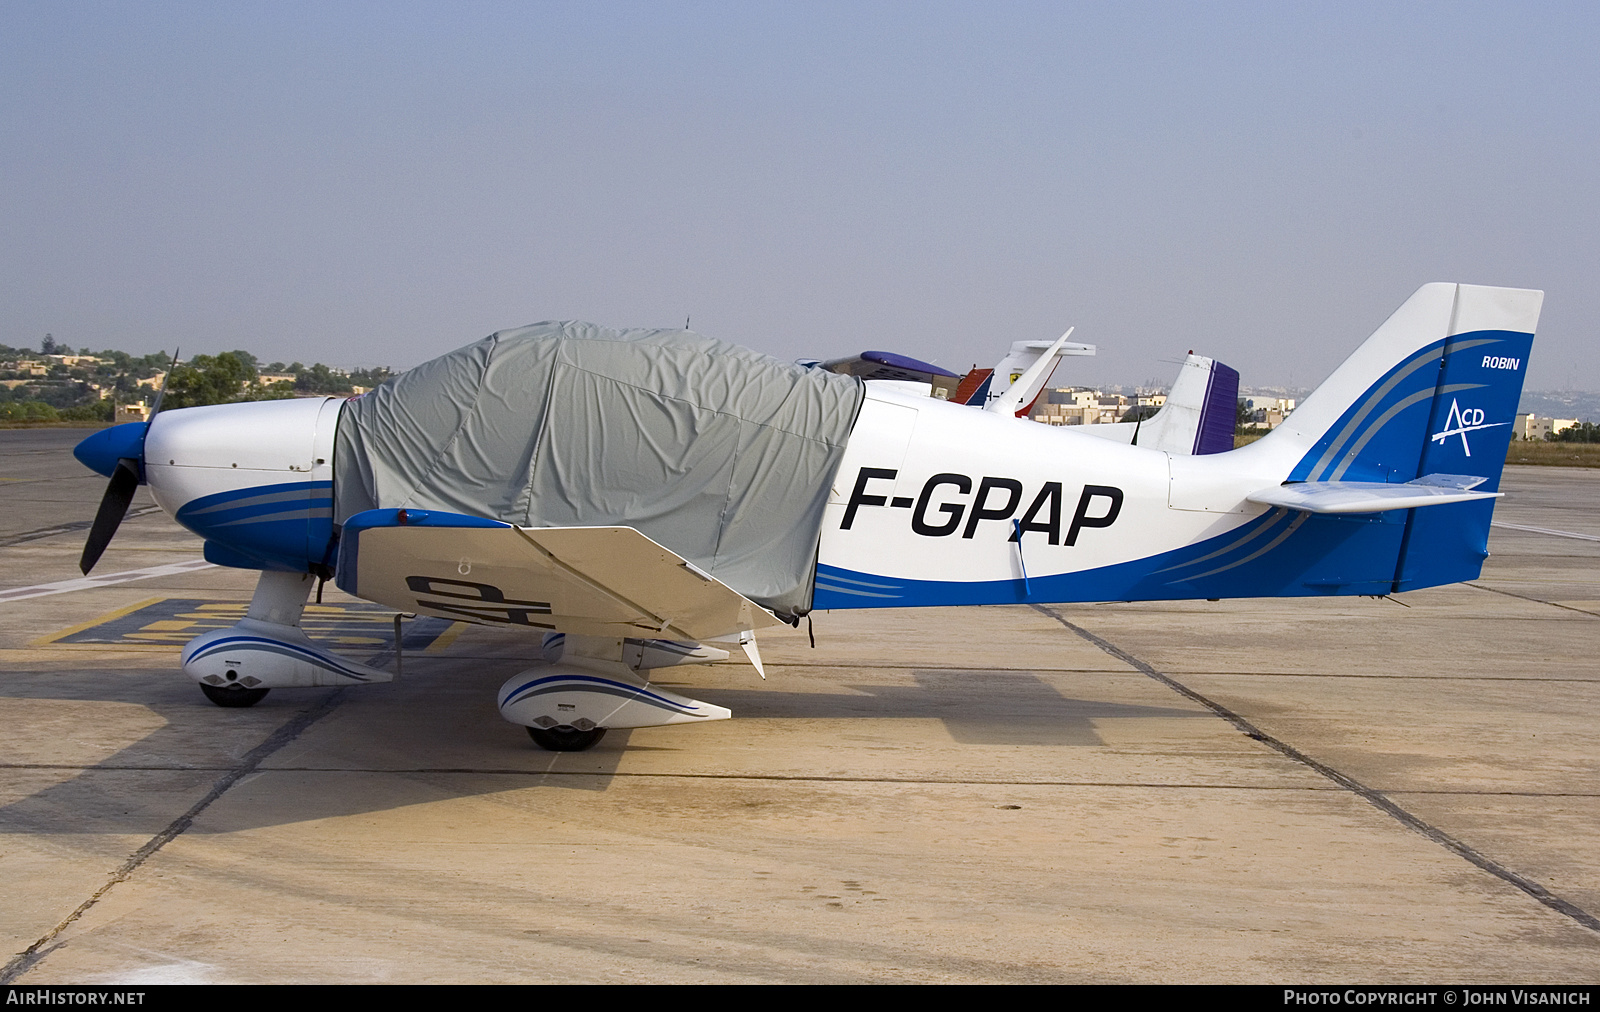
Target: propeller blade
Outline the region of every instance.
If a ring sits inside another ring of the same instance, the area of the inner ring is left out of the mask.
[[[169,368],[163,375],[160,387],[150,409],[146,420],[147,424],[152,421],[160,409],[168,382],[179,361],[180,349],[175,348],[175,353]]]
[[[116,532],[130,505],[139,484],[137,461],[130,458],[120,458],[112,474],[86,542],[80,562],[81,572],[87,575],[99,559]]]

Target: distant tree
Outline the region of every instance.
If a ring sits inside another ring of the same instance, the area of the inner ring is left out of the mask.
[[[62,420],[73,421],[99,421],[108,422],[113,420],[114,410],[114,404],[110,399],[97,399],[58,411],[59,416]]]
[[[0,421],[15,422],[41,422],[58,420],[59,414],[55,408],[48,404],[36,400],[0,402]]]
[[[1265,435],[1269,430],[1265,423],[1265,411],[1256,409],[1252,407],[1252,402],[1241,397],[1237,402],[1235,431],[1235,435]]]
[[[41,353],[47,355],[59,353],[61,349],[57,345],[52,334],[47,333],[41,343]]]
[[[308,394],[334,394],[351,392],[351,382],[348,375],[336,372],[324,364],[317,363],[309,368],[303,367],[296,372],[294,388],[297,393]]]
[[[351,384],[371,388],[378,386],[392,378],[396,374],[388,367],[384,366],[372,367],[374,368],[352,370],[348,377]]]
[[[1580,422],[1575,426],[1565,429],[1558,433],[1546,434],[1546,439],[1553,442],[1570,443],[1600,443],[1600,425],[1590,422]]]
[[[234,402],[243,398],[246,384],[253,378],[254,370],[232,352],[225,352],[216,356],[196,355],[189,362],[176,365],[167,378],[165,395],[162,404],[163,409],[187,407]]]

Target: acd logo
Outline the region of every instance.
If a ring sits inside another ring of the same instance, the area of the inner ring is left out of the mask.
[[[1464,454],[1470,458],[1471,450],[1467,438],[1467,432],[1510,424],[1509,422],[1491,423],[1484,423],[1485,412],[1480,408],[1461,409],[1457,401],[1454,397],[1443,430],[1431,436],[1431,440],[1443,444],[1446,439],[1452,436],[1460,436]]]

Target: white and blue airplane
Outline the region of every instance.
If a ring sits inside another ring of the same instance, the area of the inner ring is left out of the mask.
[[[1437,283],[1420,288],[1270,435],[1237,450],[1203,454],[1172,453],[865,383],[842,449],[821,484],[808,564],[809,598],[797,607],[767,607],[755,588],[608,515],[600,525],[528,526],[494,515],[453,511],[404,489],[335,523],[335,453],[344,401],[332,397],[178,409],[90,435],[74,451],[81,462],[112,479],[84,552],[85,573],[105,549],[139,483],[181,524],[204,539],[208,560],[262,571],[247,619],[201,636],[183,649],[183,669],[219,705],[250,706],[274,687],[349,685],[388,681],[392,673],[337,656],[306,638],[297,624],[318,580],[406,613],[529,628],[545,661],[504,683],[500,711],[547,749],[591,747],[607,729],[726,719],[730,711],[650,685],[652,669],[724,658],[737,647],[761,670],[755,632],[810,610],[1290,596],[1382,595],[1476,578],[1484,561],[1493,506],[1543,297],[1538,291]],[[379,426],[365,439],[406,438]]]

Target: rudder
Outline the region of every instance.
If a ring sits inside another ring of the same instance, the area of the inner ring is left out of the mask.
[[[1484,479],[1477,487],[1490,492],[1498,487],[1543,297],[1539,291],[1438,283],[1423,286],[1327,379],[1280,428],[1259,442],[1260,451],[1282,460],[1288,482],[1406,482],[1430,474],[1467,475]],[[1485,557],[1492,500],[1410,510],[1394,570],[1393,590],[1405,590],[1475,578]]]
[[[1486,479],[1478,491],[1497,491],[1509,445],[1542,300],[1542,292],[1459,285],[1455,305],[1455,325],[1443,351],[1418,474],[1470,475]],[[1395,592],[1477,578],[1488,554],[1487,543],[1494,502],[1490,500],[1411,511],[1393,588]]]

